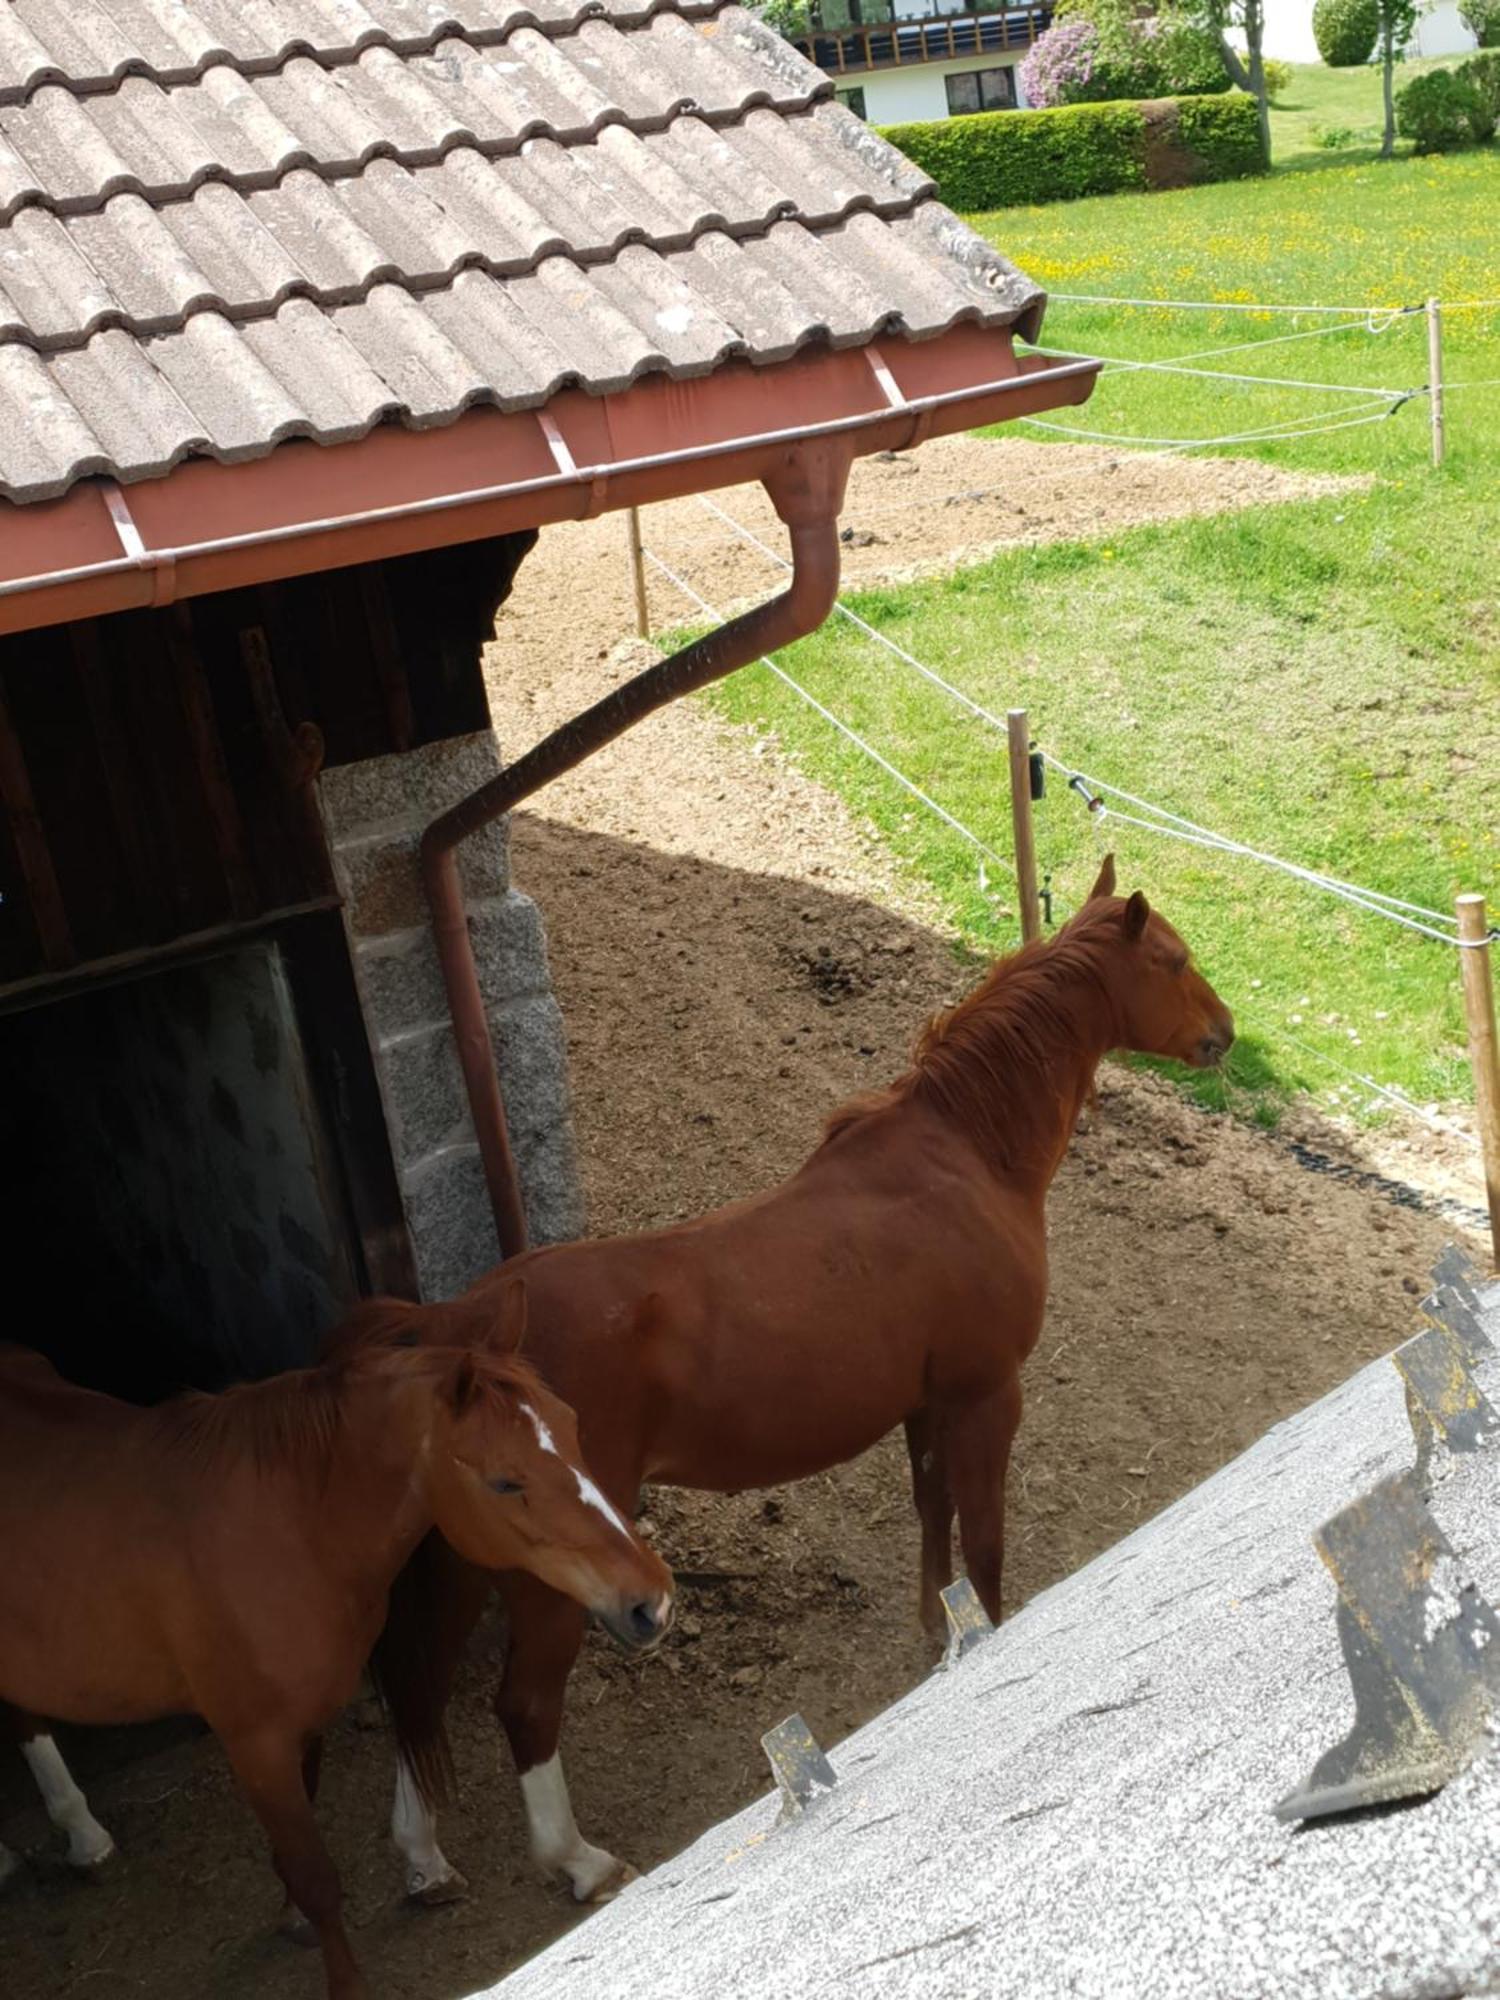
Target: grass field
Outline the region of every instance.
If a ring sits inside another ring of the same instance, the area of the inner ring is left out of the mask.
[[[1272,108],[1272,151],[1278,170],[1321,168],[1333,159],[1345,164],[1354,157],[1377,158],[1383,130],[1382,77],[1376,66],[1333,71],[1321,65],[1296,65],[1292,85]],[[1395,87],[1422,70],[1451,65],[1457,58],[1431,58],[1398,65]]]
[[[1461,887],[1500,896],[1496,801],[1500,776],[1500,383],[1450,395],[1448,463],[1430,469],[1427,404],[1419,398],[1381,422],[1283,443],[1224,447],[1363,482],[1336,496],[1008,554],[947,580],[855,596],[854,608],[994,709],[1026,705],[1036,737],[1059,758],[1259,847],[1442,910]],[[978,227],[1053,291],[1296,304],[1500,300],[1500,149],[1433,159],[1351,163],[1177,194],[1119,197],[977,217]],[[1257,867],[1116,826],[1123,874],[1162,902],[1241,1013],[1245,1033],[1225,1088],[1264,1119],[1287,1089],[1314,1089],[1364,1113],[1377,1102],[1325,1061],[1328,1057],[1429,1102],[1463,1098],[1468,1087],[1455,953]],[[787,659],[815,692],[1002,852],[1010,849],[1003,755],[990,735],[837,618]],[[765,728],[878,824],[896,852],[938,889],[959,928],[989,949],[1012,942],[1008,883],[981,888],[971,852],[758,668],[716,691],[721,712]],[[1307,415],[1364,410],[1358,397],[1121,372],[1104,378],[1090,404],[1061,420],[1120,437],[1210,438]],[[1315,329],[1320,319],[1081,306],[1055,302],[1047,341],[1069,351],[1158,359]],[[1205,364],[1337,385],[1419,386],[1427,373],[1421,315]],[[1079,802],[1055,781],[1038,811],[1040,849],[1064,914],[1088,887],[1098,843]],[[1453,383],[1500,378],[1500,307],[1449,316],[1446,367]]]

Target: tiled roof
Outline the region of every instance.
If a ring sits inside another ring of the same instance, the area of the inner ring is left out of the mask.
[[[384,421],[440,426],[476,404],[535,408],[565,386],[614,393],[649,371],[698,376],[735,357],[774,363],[819,340],[853,346],[884,333],[931,337],[966,319],[1004,327],[1039,309],[1036,289],[933,199],[931,183],[832,100],[830,82],[744,9],[707,0],[594,6],[567,0],[0,0],[0,493],[27,500],[57,495],[86,473],[151,478],[194,452],[229,460],[260,455],[292,435],[343,443]]]

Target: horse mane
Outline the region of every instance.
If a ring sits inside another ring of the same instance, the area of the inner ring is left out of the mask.
[[[467,1293],[454,1300],[423,1303],[392,1297],[377,1297],[363,1301],[324,1339],[323,1356],[325,1363],[346,1363],[373,1349],[408,1347],[477,1347],[493,1360],[499,1359],[487,1341],[493,1317],[482,1297]]]
[[[261,1473],[290,1466],[314,1474],[326,1474],[343,1421],[343,1367],[322,1367],[288,1372],[257,1382],[236,1385],[219,1394],[193,1392],[173,1398],[148,1413],[161,1446],[188,1459],[199,1471],[208,1472],[230,1460],[250,1460]]]
[[[1035,1093],[1016,1088],[1021,1081],[1044,1078],[1058,1052],[1082,1052],[1093,1045],[1101,1000],[1109,1006],[1111,946],[1118,941],[1117,902],[1103,900],[1082,910],[1056,937],[1036,941],[997,962],[985,980],[958,1004],[931,1017],[917,1041],[912,1069],[885,1090],[856,1097],[837,1109],[825,1125],[825,1143],[882,1110],[908,1102],[927,1104],[969,1134],[984,1155],[1005,1167],[1020,1164],[1045,1126],[1050,1133],[1056,1097],[1038,1102]]]
[[[288,1468],[326,1479],[345,1420],[348,1388],[356,1378],[390,1371],[390,1356],[410,1346],[394,1325],[388,1339],[336,1340],[333,1353],[319,1366],[282,1373],[257,1382],[236,1385],[219,1394],[191,1393],[171,1399],[148,1413],[162,1449],[179,1452],[201,1472],[248,1459],[263,1473]],[[432,1377],[462,1353],[470,1355],[477,1386],[489,1396],[531,1392],[539,1383],[534,1371],[516,1355],[501,1355],[461,1340],[424,1344],[410,1356],[411,1375]],[[406,1306],[406,1314],[424,1309]]]

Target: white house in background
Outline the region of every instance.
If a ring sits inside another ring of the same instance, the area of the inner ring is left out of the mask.
[[[795,45],[835,80],[838,96],[875,126],[936,119],[963,113],[1025,108],[1017,64],[1052,20],[1052,5],[961,4],[961,0],[816,0],[814,28]]]
[[[1265,0],[1265,54],[1291,62],[1316,62],[1320,60],[1312,28],[1313,0]],[[1461,20],[1455,0],[1439,0],[1420,14],[1410,53],[1415,56],[1429,57],[1468,54],[1476,48],[1476,39]]]

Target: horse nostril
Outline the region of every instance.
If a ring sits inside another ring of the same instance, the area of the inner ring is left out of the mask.
[[[640,1643],[645,1644],[656,1638],[663,1627],[661,1616],[656,1604],[643,1600],[632,1606],[627,1615],[627,1620],[632,1637]]]

